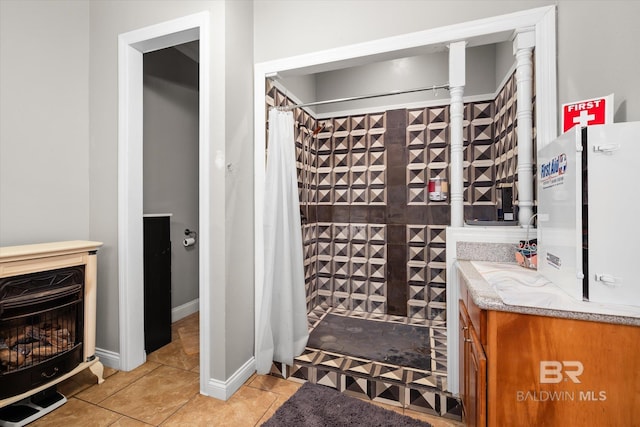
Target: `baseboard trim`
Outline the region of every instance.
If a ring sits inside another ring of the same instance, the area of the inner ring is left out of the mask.
[[[120,370],[121,363],[120,362],[120,354],[112,351],[96,348],[95,355],[99,358],[103,365],[108,367],[114,369]]]
[[[199,311],[199,297],[193,300],[179,306],[172,308],[171,313],[172,323],[173,323],[181,319]]]
[[[201,393],[213,397],[217,399],[227,401],[251,376],[255,371],[255,358],[251,357],[232,375],[226,381],[222,381],[210,378]],[[120,354],[112,351],[96,348],[95,354],[99,358],[103,365],[113,369],[120,370]]]
[[[210,378],[202,393],[220,400],[228,400],[251,376],[255,371],[255,358],[251,357],[248,361],[243,364],[228,380],[222,381]]]

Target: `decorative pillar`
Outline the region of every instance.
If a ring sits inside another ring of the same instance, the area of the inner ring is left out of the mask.
[[[450,102],[450,146],[451,150],[450,169],[450,193],[451,227],[464,227],[464,198],[463,159],[464,148],[463,137],[463,126],[464,112],[463,97],[465,82],[465,48],[466,42],[462,41],[449,44],[449,80]]]
[[[517,134],[518,162],[517,166],[518,176],[518,221],[521,226],[528,226],[533,215],[533,141],[532,130],[533,126],[532,115],[533,107],[532,103],[533,75],[532,53],[535,45],[535,28],[527,28],[516,31],[513,41],[513,50],[516,60],[517,106]]]

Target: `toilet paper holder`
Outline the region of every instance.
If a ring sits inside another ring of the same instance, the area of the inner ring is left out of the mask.
[[[183,246],[185,247],[189,247],[195,245],[197,237],[197,232],[192,230],[186,229],[184,231],[185,236],[189,236],[183,240]]]

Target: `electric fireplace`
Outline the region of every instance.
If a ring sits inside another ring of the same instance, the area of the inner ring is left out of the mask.
[[[102,366],[95,354],[96,267],[97,250],[102,244],[98,242],[73,241],[0,248],[0,408],[25,399],[49,389],[61,381],[89,367],[98,378],[98,383],[102,382]]]

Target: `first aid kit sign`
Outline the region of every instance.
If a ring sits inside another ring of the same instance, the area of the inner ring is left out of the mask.
[[[577,125],[582,127],[591,125],[613,123],[613,94],[604,97],[580,101],[569,103],[562,106],[563,133]]]

